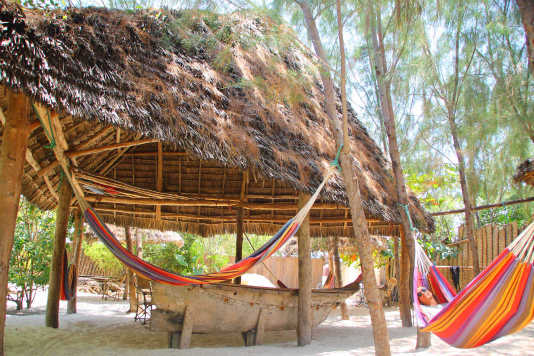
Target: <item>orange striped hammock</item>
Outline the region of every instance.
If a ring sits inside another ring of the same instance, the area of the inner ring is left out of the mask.
[[[459,348],[474,348],[520,330],[530,323],[534,316],[534,221],[483,271],[477,276],[458,294],[428,258],[421,247],[416,242],[416,251],[413,287],[414,309],[419,326],[423,327],[422,331],[432,332],[450,345]],[[420,305],[416,289],[423,285],[432,291],[438,302],[444,307],[432,316],[427,306]]]
[[[87,222],[107,248],[113,253],[113,255],[134,272],[146,279],[168,284],[177,285],[204,284],[216,283],[226,281],[240,276],[257,264],[268,258],[278,250],[288,240],[295,235],[327,181],[334,171],[330,169],[317,189],[300,211],[291,219],[268,241],[261,247],[248,257],[232,265],[228,266],[217,272],[205,274],[187,276],[173,273],[149,263],[141,259],[126,249],[117,239],[106,226],[98,215],[82,197],[78,197]]]

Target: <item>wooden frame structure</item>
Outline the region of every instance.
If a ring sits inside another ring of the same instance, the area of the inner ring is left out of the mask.
[[[315,72],[306,70],[316,66],[306,49],[299,45],[289,53],[273,54],[261,39],[253,50],[235,47],[232,71],[228,72],[215,67],[208,58],[200,58],[177,47],[167,48],[156,38],[166,23],[148,13],[130,13],[97,9],[73,9],[67,19],[51,17],[37,10],[23,10],[13,4],[0,3],[1,22],[21,31],[3,31],[0,40],[1,72],[6,73],[0,83],[0,117],[3,129],[0,174],[12,186],[0,185],[0,204],[10,211],[2,217],[7,226],[14,226],[20,192],[42,209],[57,209],[65,214],[77,207],[76,199],[59,189],[69,185],[76,197],[84,197],[106,221],[125,226],[189,232],[208,237],[220,233],[273,233],[297,211],[303,196],[313,191],[322,179],[323,171],[336,152],[321,103],[325,98]],[[351,110],[350,114],[351,152],[359,173],[360,189],[370,231],[397,231],[400,219],[388,163]],[[350,239],[354,234],[345,191],[340,178],[335,176],[324,190],[299,234],[300,284],[299,345],[311,341],[311,324],[306,312],[310,293],[309,237],[337,236]],[[293,86],[287,70],[299,71],[302,81],[297,87],[306,87],[300,103],[294,104],[278,98],[271,99],[254,88],[246,89],[227,86],[237,76],[248,81],[259,75],[274,85]],[[92,63],[75,39],[63,42],[76,56],[65,62],[55,62],[65,47],[49,45],[59,42],[43,29],[53,25],[59,29],[55,36],[72,36],[63,26],[74,21],[80,38],[94,38],[86,44],[94,54],[102,50],[98,43],[104,42],[117,56],[103,56],[98,64]],[[410,199],[410,211],[416,225],[426,231],[433,230],[433,221],[413,195]],[[249,32],[252,36],[260,29],[247,27],[251,22],[236,14],[230,19],[235,33]],[[11,229],[4,234],[0,264],[6,267],[13,237]],[[49,300],[50,325],[57,328],[56,294],[52,291]],[[58,254],[62,249],[63,229],[58,228],[55,242]],[[259,54],[280,64],[274,73],[269,64],[259,60]],[[114,43],[115,38],[131,38],[127,43]],[[17,169],[1,168],[10,164],[13,157]],[[0,289],[7,287],[6,271]],[[172,21],[173,13],[168,13],[165,21]],[[200,27],[183,29],[193,33]],[[66,68],[74,70],[63,77]],[[127,62],[123,53],[130,53]],[[9,44],[23,44],[13,48]]]

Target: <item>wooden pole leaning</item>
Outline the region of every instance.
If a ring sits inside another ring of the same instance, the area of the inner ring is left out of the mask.
[[[68,223],[70,202],[73,192],[69,183],[64,178],[59,193],[59,202],[56,211],[56,227],[54,241],[54,247],[50,271],[48,295],[46,310],[46,318],[45,323],[46,327],[59,328],[59,314],[60,292],[64,252],[65,254],[65,248],[67,228]]]
[[[8,108],[6,112],[6,122],[3,129],[0,157],[0,206],[2,210],[0,217],[0,254],[0,355],[4,355],[4,334],[6,310],[6,301],[8,281],[9,262],[14,239],[14,235],[22,185],[22,179],[28,140],[31,131],[29,119],[30,111],[29,100],[25,95],[8,90],[7,96],[8,100]]]
[[[299,284],[298,307],[297,340],[300,347],[311,343],[312,333],[312,274],[311,251],[310,229],[309,216],[307,216],[302,223],[297,235],[298,239],[298,278]],[[305,205],[310,196],[304,193],[299,193],[298,203],[299,209]]]
[[[75,230],[73,255],[73,263],[75,267],[75,271],[73,285],[73,294],[68,302],[67,307],[67,314],[77,313],[77,286],[79,274],[79,270],[81,254],[83,235],[83,217],[79,210],[75,210],[74,215],[74,222]]]

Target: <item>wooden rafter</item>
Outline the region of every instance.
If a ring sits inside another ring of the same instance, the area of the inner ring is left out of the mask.
[[[46,135],[51,143],[56,141],[56,145],[53,148],[54,155],[61,166],[69,183],[71,184],[74,193],[78,200],[80,205],[84,196],[84,192],[75,178],[72,174],[71,169],[72,164],[68,157],[65,155],[65,151],[68,150],[68,145],[64,135],[62,127],[57,114],[53,112],[49,112],[47,108],[37,103],[33,103],[33,107],[42,124],[44,131],[50,133]]]
[[[146,139],[144,140],[134,141],[119,143],[98,147],[87,149],[76,150],[70,151],[64,151],[65,155],[71,159],[75,159],[77,157],[99,153],[107,151],[113,150],[152,143],[157,142],[157,140],[151,139]],[[47,166],[42,169],[38,174],[41,175],[49,174],[50,171],[56,168],[60,164],[57,160],[52,162]]]

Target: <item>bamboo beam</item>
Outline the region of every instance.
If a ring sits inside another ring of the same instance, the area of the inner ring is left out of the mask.
[[[59,328],[59,308],[60,296],[61,280],[66,239],[67,227],[69,215],[69,205],[72,194],[72,189],[70,185],[65,182],[61,185],[59,203],[56,212],[56,225],[53,254],[50,268],[49,285],[46,312],[46,327]]]
[[[79,150],[75,151],[68,151],[64,150],[66,156],[72,159],[82,156],[94,154],[117,149],[147,144],[157,142],[159,141],[155,139],[146,139],[144,140],[140,140],[107,145],[95,148]],[[42,170],[38,173],[40,176],[49,174],[51,170],[55,168],[60,164],[57,160],[52,162],[47,166],[41,169]]]
[[[491,204],[474,207],[470,210],[475,211],[476,211],[506,206],[530,202],[534,201],[534,197],[529,197],[529,198],[517,200],[508,201],[500,203]],[[454,214],[464,213],[466,209],[455,209],[457,210],[453,210],[431,213],[430,215],[434,216],[438,216]]]
[[[2,113],[4,128],[2,135],[0,155],[0,206],[2,210],[0,217],[0,259],[0,355],[4,355],[4,332],[6,316],[6,298],[7,294],[9,265],[13,243],[22,185],[23,172],[28,141],[30,135],[29,122],[30,111],[28,98],[24,95],[7,90],[7,105],[6,118]]]
[[[139,140],[112,144],[94,148],[82,150],[65,152],[69,158],[73,158],[81,156],[94,154],[112,150],[116,150],[122,148],[143,145],[158,142],[160,142],[156,139],[142,139],[144,140]]]
[[[124,156],[126,157],[156,157],[158,154],[157,150],[156,152],[137,152],[128,153]],[[186,156],[189,154],[185,152],[162,152],[163,156],[172,157],[181,157]]]
[[[299,283],[298,302],[298,310],[297,337],[299,346],[303,346],[311,343],[312,331],[312,274],[311,249],[309,217],[306,217],[297,233],[298,243],[298,279]],[[301,209],[308,201],[309,195],[300,193],[298,203]]]
[[[111,203],[131,205],[152,205],[156,206],[160,205],[173,206],[209,206],[220,207],[233,206],[238,205],[238,203],[214,201],[212,200],[183,200],[161,199],[139,198],[125,198],[102,196],[89,195],[85,198],[88,202],[107,203]]]

